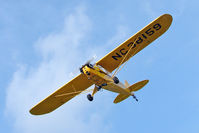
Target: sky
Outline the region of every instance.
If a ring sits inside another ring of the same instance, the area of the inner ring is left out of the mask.
[[[93,1],[87,0],[81,1],[75,0],[71,1],[63,0],[55,1],[51,0],[47,1],[35,0],[0,0],[0,92],[0,132],[13,133],[53,133],[57,132],[62,133],[85,133],[89,132],[98,133],[112,133],[129,132],[144,133],[148,132],[159,133],[174,133],[178,132],[183,133],[198,133],[199,129],[199,76],[199,29],[198,25],[199,21],[198,15],[199,11],[198,6],[199,2],[196,0],[135,0],[123,0]],[[114,104],[113,101],[118,94],[104,90],[97,93],[92,102],[88,101],[85,94],[76,97],[53,112],[42,116],[34,116],[29,113],[29,109],[70,80],[79,73],[78,68],[94,56],[97,56],[95,62],[105,55],[156,18],[165,13],[173,15],[173,23],[167,32],[131,59],[124,68],[117,75],[121,82],[127,81],[132,84],[142,80],[149,79],[149,83],[141,90],[135,93],[140,102],[137,102],[130,98],[118,104]]]

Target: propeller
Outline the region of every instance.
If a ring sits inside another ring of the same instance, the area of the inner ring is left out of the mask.
[[[83,66],[79,68],[80,72],[83,73],[83,72],[82,68],[86,65],[92,65],[91,62],[92,62],[98,57],[95,55],[93,55],[91,59],[90,59],[83,65],[81,65]],[[95,65],[95,64],[94,63],[94,65]]]
[[[90,59],[83,65],[78,69],[74,69],[73,71],[69,73],[69,77],[72,78],[74,78],[74,76],[78,75],[80,70],[80,73],[82,68],[82,67],[86,65],[87,64],[91,64],[91,62],[92,62],[98,57],[95,55],[93,55],[91,59]]]
[[[93,55],[91,59],[90,59],[84,64],[91,64],[91,62],[92,62],[98,57],[95,55]]]

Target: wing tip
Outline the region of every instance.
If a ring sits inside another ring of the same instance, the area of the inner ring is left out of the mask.
[[[119,103],[117,99],[116,99],[112,102],[115,104]]]
[[[42,112],[38,110],[33,107],[33,108],[29,110],[29,113],[33,115],[42,115],[50,113],[51,112]]]
[[[29,113],[33,115],[37,115],[39,114],[35,113],[33,109],[31,109],[30,108]]]
[[[169,28],[173,20],[173,19],[172,15],[168,14],[164,14],[161,16],[159,17],[163,17],[165,20],[166,21],[168,22],[168,28]]]
[[[29,113],[33,115],[43,115],[39,113],[34,111],[32,108],[30,111],[29,109]]]
[[[146,85],[149,81],[148,78],[147,80],[143,80],[143,81]]]

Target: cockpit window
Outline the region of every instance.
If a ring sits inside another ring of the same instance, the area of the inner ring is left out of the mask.
[[[105,74],[111,77],[109,72],[101,66],[100,65],[96,65],[101,69],[100,72]]]

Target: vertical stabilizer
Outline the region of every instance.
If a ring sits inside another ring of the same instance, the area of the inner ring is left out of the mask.
[[[124,84],[127,89],[129,86],[130,86],[128,82],[125,80],[125,84]]]

